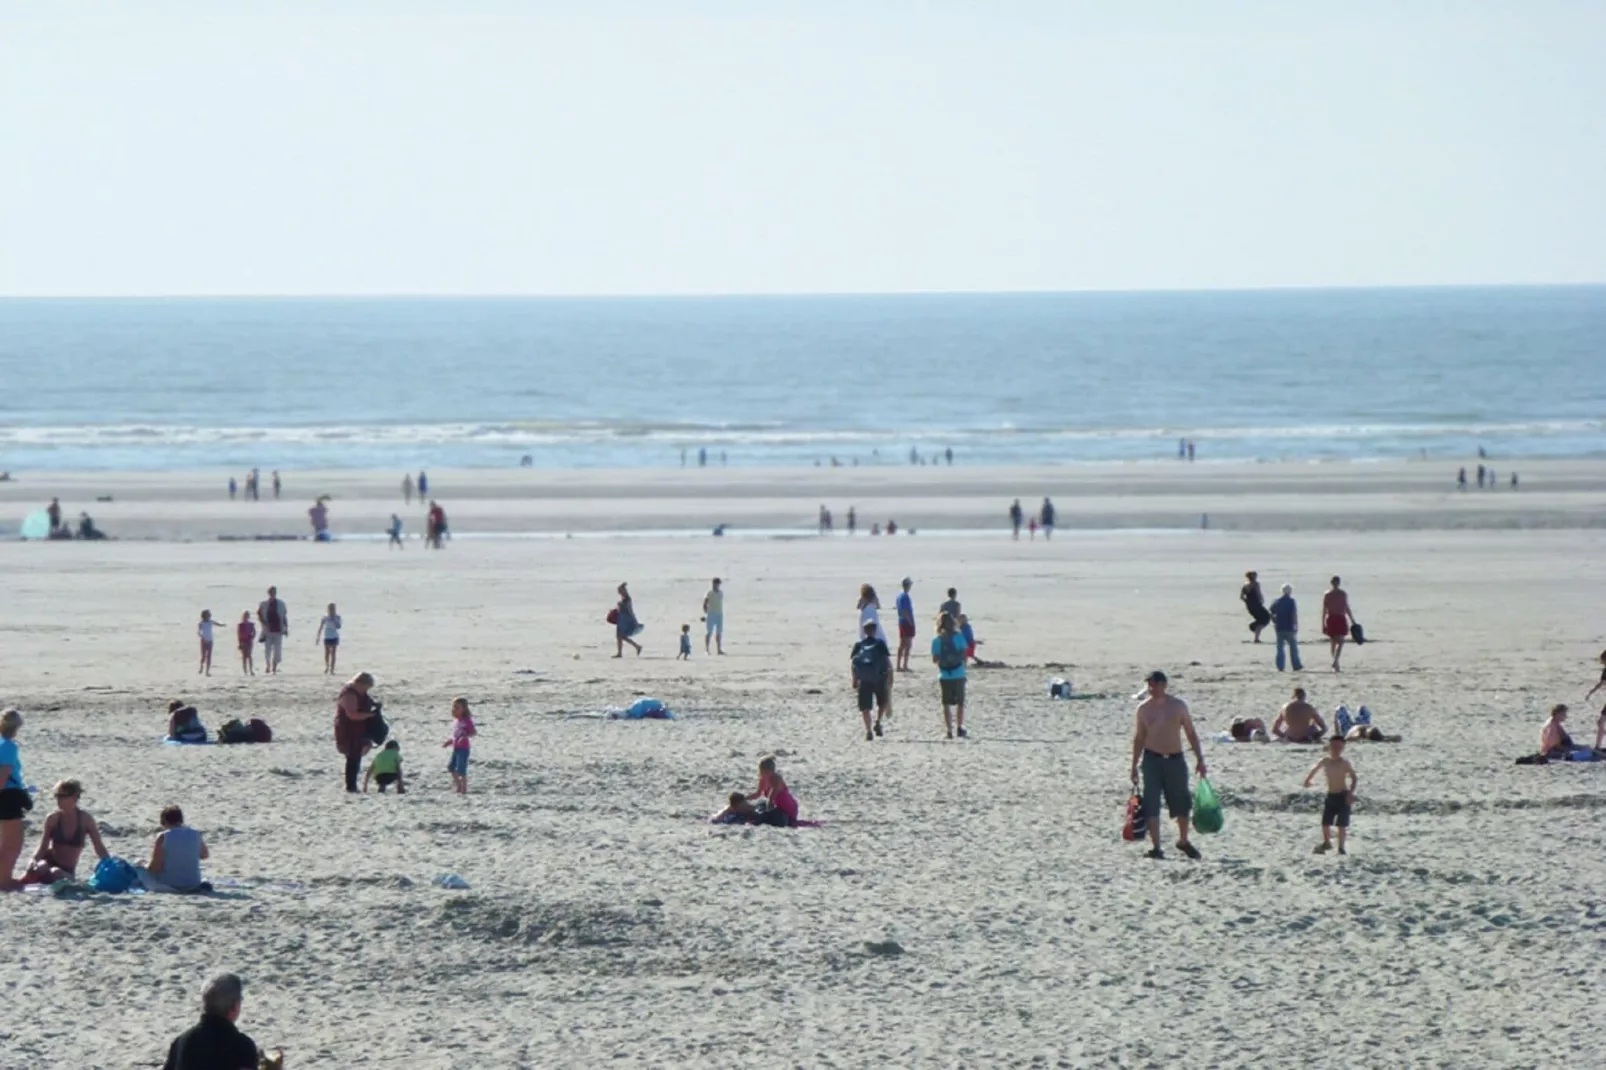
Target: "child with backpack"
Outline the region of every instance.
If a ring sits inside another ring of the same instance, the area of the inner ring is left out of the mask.
[[[395,784],[398,795],[405,793],[405,788],[402,770],[402,760],[398,740],[389,740],[373,758],[364,776],[362,792],[367,793],[370,778],[376,779],[381,793],[385,793],[389,785]]]
[[[966,644],[963,636],[958,632],[955,617],[949,613],[942,613],[937,624],[938,635],[933,639],[931,647],[932,660],[939,667],[939,683],[947,739],[954,739],[956,729],[959,738],[968,738],[964,723],[966,672]]]
[[[1309,787],[1318,772],[1325,774],[1328,789],[1322,819],[1323,841],[1313,851],[1318,854],[1328,853],[1332,846],[1332,830],[1335,825],[1338,829],[1338,854],[1346,854],[1346,840],[1358,778],[1352,766],[1344,757],[1345,739],[1341,736],[1335,736],[1328,742],[1328,755],[1317,762],[1304,779],[1304,787]]]
[[[454,700],[452,708],[453,723],[450,738],[441,745],[452,749],[448,767],[455,791],[459,794],[467,794],[467,773],[472,738],[478,733],[466,698],[460,697]]]
[[[891,653],[884,639],[880,638],[875,621],[864,624],[862,638],[853,648],[851,656],[851,683],[857,691],[859,707],[864,724],[866,741],[872,741],[883,734],[882,719],[889,714],[890,666]],[[872,726],[870,713],[873,704],[876,708],[876,716]]]
[[[241,621],[237,626],[237,640],[241,656],[242,674],[254,675],[254,648],[257,632],[249,611],[242,613]]]

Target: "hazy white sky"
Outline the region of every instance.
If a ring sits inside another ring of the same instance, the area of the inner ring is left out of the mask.
[[[0,294],[467,293],[679,293],[1140,288],[1604,281],[1606,270],[1606,4],[1590,0],[1307,2],[1009,2],[574,0],[570,3],[218,2],[113,4],[0,0]]]

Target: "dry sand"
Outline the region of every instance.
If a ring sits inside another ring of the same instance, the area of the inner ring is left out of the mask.
[[[214,537],[244,508],[293,532],[304,503],[215,503],[217,476],[110,478],[97,518],[114,532],[194,541],[0,545],[0,701],[28,715],[20,740],[30,784],[77,775],[116,855],[144,858],[162,805],[178,802],[211,844],[215,897],[0,897],[0,1068],[159,1066],[169,1038],[189,1023],[206,973],[228,967],[248,978],[244,1028],[298,1067],[800,1066],[1583,1066],[1606,1062],[1606,1040],[1593,1025],[1606,972],[1606,765],[1517,768],[1551,702],[1573,702],[1575,736],[1594,734],[1581,700],[1606,637],[1600,464],[1525,465],[1523,492],[1446,494],[1441,466],[1242,466],[1037,473],[836,472],[437,476],[457,530],[703,528],[715,517],[762,526],[810,526],[819,501],[892,514],[932,529],[993,524],[1010,497],[1055,493],[1068,527],[1101,515],[1148,528],[1199,510],[1264,529],[1293,514],[1303,531],[1062,532],[1051,545],[992,534],[886,539],[670,538],[460,539],[440,554],[368,543],[218,543]],[[1318,857],[1320,793],[1300,790],[1309,749],[1205,744],[1228,819],[1199,862],[1150,862],[1118,838],[1130,742],[1130,695],[1147,668],[1166,667],[1208,733],[1247,713],[1269,717],[1294,681],[1273,671],[1270,645],[1251,646],[1236,591],[1244,568],[1295,585],[1306,614],[1307,686],[1320,709],[1365,703],[1407,742],[1354,748],[1361,783],[1349,858]],[[857,584],[873,581],[887,602],[910,574],[923,626],[951,584],[975,619],[985,654],[1018,668],[972,673],[969,743],[943,743],[932,667],[900,679],[888,739],[864,743],[846,681]],[[312,630],[331,599],[346,618],[341,672],[374,671],[415,788],[406,796],[344,796],[330,732],[335,683],[321,674]],[[203,606],[229,624],[276,583],[293,615],[285,675],[241,679],[222,629],[213,677],[195,677],[194,623]],[[701,820],[774,752],[816,830],[714,829]],[[161,747],[166,700],[194,700],[208,722],[261,715],[278,733],[270,747]],[[1320,589],[1339,571],[1372,638],[1333,675],[1312,635]],[[673,661],[674,638],[715,574],[727,578],[728,657]],[[481,722],[467,799],[450,795],[441,744],[454,694],[473,699]],[[645,656],[615,662],[604,616],[618,580],[629,579],[647,628]],[[389,515],[390,476],[320,478],[346,520]],[[8,513],[56,492],[74,515],[93,481],[32,478],[0,488]],[[610,723],[595,715],[642,692],[664,698],[680,715],[673,723]],[[1055,703],[1043,694],[1051,674],[1103,698]],[[465,893],[430,886],[447,871],[469,881]],[[30,818],[26,858],[50,802]]]

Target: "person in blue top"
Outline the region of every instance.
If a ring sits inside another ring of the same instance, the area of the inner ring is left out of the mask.
[[[1267,608],[1276,634],[1276,650],[1275,661],[1278,671],[1285,671],[1285,650],[1286,646],[1293,671],[1303,671],[1297,640],[1298,624],[1297,605],[1292,595],[1292,586],[1284,583],[1281,588],[1281,596]]]
[[[23,816],[33,806],[22,777],[22,765],[15,737],[23,723],[22,715],[15,709],[7,709],[0,716],[0,891],[17,890],[21,885],[13,879],[14,865],[23,851]]]
[[[950,613],[942,613],[937,622],[937,635],[931,643],[932,660],[938,667],[946,738],[954,739],[956,730],[959,738],[967,738],[964,722],[966,671],[966,648],[964,638],[958,633],[955,619]]]
[[[896,606],[899,630],[899,643],[897,651],[895,669],[899,672],[909,671],[909,661],[912,649],[912,644],[917,632],[913,605],[911,596],[912,578],[905,577],[902,581],[902,589],[896,600]]]

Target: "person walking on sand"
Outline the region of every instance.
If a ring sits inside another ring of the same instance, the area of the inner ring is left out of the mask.
[[[412,476],[409,473],[404,475],[401,485],[405,505],[410,505],[414,495],[414,484]]]
[[[626,583],[621,583],[616,590],[619,598],[613,614],[616,633],[616,651],[615,658],[622,658],[623,645],[627,643],[634,648],[638,657],[642,653],[642,647],[633,637],[644,629],[635,615],[633,601]]]
[[[1039,514],[1039,519],[1045,540],[1051,540],[1056,521],[1056,510],[1050,499],[1045,496]]]
[[[1246,581],[1241,589],[1240,597],[1251,617],[1250,629],[1253,634],[1255,643],[1261,643],[1261,633],[1265,626],[1273,620],[1266,608],[1262,591],[1258,581],[1258,573],[1252,570],[1245,573]]]
[[[210,610],[203,610],[197,628],[197,633],[200,643],[200,660],[198,673],[210,677],[214,644],[214,631],[215,627]]]
[[[402,537],[403,523],[397,514],[393,513],[390,519],[388,548],[404,550],[405,546]]]
[[[1292,670],[1296,672],[1302,671],[1298,642],[1298,619],[1297,604],[1292,595],[1292,586],[1286,583],[1281,586],[1281,596],[1273,602],[1268,611],[1276,637],[1276,647],[1275,662],[1277,670],[1281,672],[1285,670],[1285,647],[1289,656]]]
[[[896,606],[899,634],[899,640],[896,659],[896,670],[901,671],[909,671],[912,645],[917,633],[916,619],[911,595],[912,579],[906,576],[902,581],[900,593],[896,600]]]
[[[1322,841],[1312,853],[1326,854],[1332,847],[1332,829],[1337,826],[1337,854],[1346,855],[1346,841],[1358,778],[1350,762],[1344,757],[1345,739],[1335,735],[1328,743],[1328,753],[1313,766],[1304,779],[1303,786],[1308,789],[1319,772],[1326,778],[1327,793],[1322,818]]]
[[[880,601],[873,587],[867,583],[861,585],[857,607],[859,616],[855,636],[860,637],[864,635],[866,625],[874,625],[876,637],[886,644],[888,637],[879,617]],[[896,672],[889,674],[886,687],[887,701],[885,716],[890,716],[892,708],[892,689]]]
[[[723,656],[723,594],[721,579],[715,576],[712,581],[710,590],[706,593],[703,602],[703,610],[705,626],[705,654],[709,652],[710,641],[714,642],[717,655]]]
[[[1162,797],[1178,828],[1179,838],[1176,845],[1187,857],[1197,860],[1202,856],[1190,840],[1191,798],[1187,765],[1183,755],[1183,736],[1195,756],[1197,774],[1202,778],[1208,773],[1198,736],[1186,702],[1167,693],[1168,679],[1163,671],[1155,670],[1146,677],[1147,696],[1137,708],[1131,754],[1130,780],[1136,786],[1139,781],[1140,761],[1143,779],[1142,802],[1152,846],[1147,856],[1156,860],[1164,858],[1159,839],[1159,814]]]
[[[270,586],[267,590],[267,599],[260,603],[257,610],[257,618],[261,625],[261,632],[264,648],[265,673],[272,674],[278,673],[282,657],[284,639],[288,637],[287,605],[277,597],[276,587]]]
[[[342,689],[337,698],[334,731],[337,751],[344,757],[345,788],[348,793],[359,793],[357,775],[361,770],[361,762],[370,745],[368,722],[373,718],[378,707],[370,693],[375,681],[373,676],[365,671],[352,678]]]
[[[875,623],[866,623],[860,641],[854,646],[850,657],[852,685],[856,691],[860,710],[864,725],[866,742],[883,735],[882,721],[887,711],[892,670],[891,657],[884,639],[877,637]],[[873,705],[877,709],[873,725],[869,714]]]
[[[1606,743],[1606,706],[1603,706],[1597,720],[1597,728],[1594,749],[1600,751]],[[1598,659],[1602,667],[1600,679],[1585,696],[1585,703],[1589,702],[1597,692],[1606,687],[1606,651],[1603,651]]]
[[[272,495],[275,500],[279,499],[281,495],[282,483],[279,471],[275,469],[271,474],[271,479]]]
[[[1017,542],[1024,522],[1024,511],[1019,498],[1016,498],[1010,507],[1008,513],[1011,523],[1013,540]]]
[[[321,641],[324,652],[325,673],[331,675],[335,673],[342,622],[335,603],[328,603],[326,615],[321,619],[315,638],[315,645]]]
[[[953,739],[957,731],[958,738],[967,738],[964,717],[966,697],[966,662],[965,641],[958,631],[956,617],[944,611],[937,620],[937,634],[931,643],[931,656],[939,671],[939,685],[946,738]]]
[[[1340,672],[1340,658],[1345,641],[1348,637],[1353,623],[1353,616],[1346,593],[1340,586],[1341,580],[1339,576],[1333,576],[1330,582],[1330,590],[1323,595],[1323,633],[1329,640],[1333,672]]]

